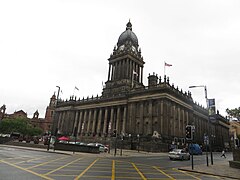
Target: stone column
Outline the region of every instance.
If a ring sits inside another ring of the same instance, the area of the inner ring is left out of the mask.
[[[92,131],[93,134],[96,133],[95,129],[97,118],[97,109],[95,109],[94,112],[93,122]]]
[[[136,126],[133,122],[133,116],[132,118],[133,114],[132,116],[133,112],[132,113],[133,109],[132,111],[133,107],[132,109],[133,104],[131,103],[129,104],[128,105],[128,121],[125,123],[127,124],[126,127],[127,129],[126,130],[128,134],[131,133],[132,134],[135,130],[135,126]]]
[[[86,126],[87,116],[87,112],[88,114],[87,110],[84,110],[84,116],[82,125],[81,130],[82,128],[82,133],[86,133]]]
[[[120,125],[119,127],[120,123],[120,107],[118,107],[117,110],[116,124],[116,129],[118,134],[120,134]]]
[[[153,130],[152,132],[153,128],[153,122],[152,107],[152,100],[149,100],[149,108],[148,106],[149,110],[149,120],[148,124],[149,122],[148,128],[148,132],[146,133],[150,134],[153,134]]]
[[[78,120],[79,112],[77,111],[76,110],[74,123],[72,134],[74,134],[74,130],[76,126],[77,127]]]
[[[141,78],[140,74],[141,76],[140,71],[140,67],[141,66],[137,65],[137,72],[138,70],[137,74],[138,72],[137,81],[140,82],[140,76]]]
[[[127,108],[128,107],[124,106],[123,119],[122,132],[123,133],[125,134],[126,132],[126,118]]]
[[[111,68],[111,64],[109,64],[109,68],[108,77],[108,82],[110,80],[110,76]]]
[[[133,62],[133,71],[135,71],[136,73],[136,69],[135,62]],[[134,82],[135,80],[136,82],[136,75],[133,74],[133,72],[132,73]]]
[[[101,126],[102,114],[102,110],[100,107],[99,116],[98,114],[98,119],[97,132],[98,136],[101,132]]]
[[[113,130],[114,126],[113,128],[113,121],[114,115],[113,117],[114,113],[114,109],[112,106],[111,111],[110,120],[108,130],[109,136],[110,134]]]
[[[179,106],[178,109],[178,136],[181,136],[181,111]]]
[[[129,59],[127,57],[126,62],[126,72],[125,70],[126,74],[126,78],[129,78]]]
[[[143,103],[145,102],[141,101],[140,104],[140,121],[138,127],[138,132],[136,133],[141,134],[143,133],[143,126],[144,128],[143,124],[144,126],[144,121],[143,117],[144,113],[144,108]]]
[[[164,126],[163,119],[163,114],[164,116],[163,111],[163,100],[160,100],[160,115],[161,119],[160,117],[161,125],[161,134],[164,134],[163,127]]]
[[[184,109],[182,109],[182,127],[181,136],[184,136],[185,132],[185,126],[186,128],[185,119]]]
[[[114,80],[114,76],[115,66],[113,63],[112,65],[111,78],[111,80]]]
[[[89,113],[87,127],[87,133],[90,133],[90,128],[92,117],[92,110],[90,108]]]
[[[106,135],[107,133],[107,117],[108,113],[108,109],[106,106],[105,110],[104,119],[103,132],[103,134]]]
[[[130,73],[129,71],[130,75],[129,76],[131,81],[132,81],[133,69],[132,65],[132,61],[130,60],[129,59],[130,69]]]
[[[78,120],[79,121],[78,126],[78,131],[77,129],[78,136],[81,132],[81,130],[82,118],[83,110],[80,110],[80,114]]]

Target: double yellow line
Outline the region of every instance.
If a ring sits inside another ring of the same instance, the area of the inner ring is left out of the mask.
[[[3,160],[0,161],[2,162],[9,165],[22,170],[30,173],[40,177],[44,179],[51,180],[55,180],[44,175],[42,175],[32,171],[25,168],[23,168],[14,164],[7,162]]]

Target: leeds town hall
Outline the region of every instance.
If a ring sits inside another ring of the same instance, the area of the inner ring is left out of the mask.
[[[109,64],[108,73],[106,73],[106,80],[101,96],[79,99],[72,97],[66,101],[58,99],[55,111],[52,130],[64,135],[73,135],[75,130],[76,137],[83,141],[102,142],[111,144],[117,138],[123,141],[125,148],[134,148],[134,144],[138,143],[141,150],[164,150],[171,144],[176,144],[183,147],[186,143],[185,139],[186,133],[185,132],[186,125],[195,125],[194,141],[200,145],[204,145],[204,136],[209,127],[209,133],[213,147],[218,148],[226,147],[229,142],[229,123],[227,119],[219,114],[218,112],[210,118],[210,123],[207,109],[194,102],[190,92],[184,92],[176,86],[170,85],[168,76],[161,77],[154,73],[148,75],[148,83],[146,87],[143,83],[143,79],[144,61],[137,37],[133,31],[131,22],[129,21],[126,26],[126,30],[119,36],[117,44],[110,56],[108,60]]]

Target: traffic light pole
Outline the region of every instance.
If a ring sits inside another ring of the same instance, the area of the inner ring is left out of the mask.
[[[191,140],[191,158],[192,170],[194,169],[193,156],[193,144]]]
[[[202,85],[198,86],[189,86],[189,88],[203,87],[204,89],[206,102],[207,104],[207,109],[208,113],[207,111],[208,120],[207,135],[206,135],[208,138],[208,143],[207,141],[206,144],[206,156],[207,166],[209,166],[208,157],[208,147],[209,145],[210,156],[211,154],[210,158],[211,156],[211,163],[213,166],[213,157],[212,152],[211,143],[209,143],[210,140],[211,142],[210,131],[210,125],[209,110],[209,101],[207,95],[207,87],[205,85]]]
[[[193,156],[193,142],[194,136],[195,126],[189,125],[187,125],[186,128],[186,140],[191,143],[190,145],[190,149],[189,147],[190,151],[189,151],[191,154],[191,160],[192,170],[194,169]]]
[[[114,132],[116,132],[115,137],[115,147],[114,156],[116,156],[117,150],[117,131]]]

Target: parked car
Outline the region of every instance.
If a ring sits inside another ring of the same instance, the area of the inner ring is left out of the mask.
[[[76,144],[76,145],[88,145],[85,143],[84,142],[79,142],[80,141],[72,142],[72,141],[70,141],[66,143],[69,143],[69,144]],[[61,141],[60,141],[61,142]],[[65,142],[66,142],[66,141]]]
[[[108,147],[104,145],[100,145],[99,147],[99,151],[102,152],[108,152]]]
[[[99,147],[99,151],[102,152],[108,152],[108,147],[100,143],[90,143],[86,145],[91,146],[95,146]]]
[[[170,160],[177,160],[175,159],[184,160],[190,160],[190,155],[186,150],[182,149],[173,149],[173,150],[169,152],[169,156]]]

